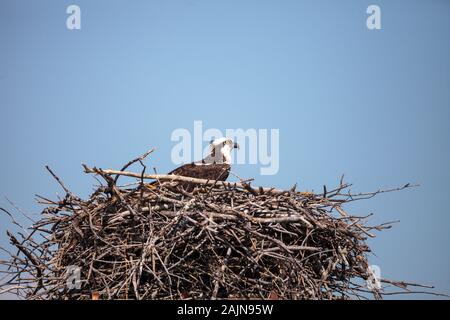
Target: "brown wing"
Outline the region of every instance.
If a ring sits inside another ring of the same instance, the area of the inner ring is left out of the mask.
[[[225,181],[228,177],[230,170],[230,165],[226,164],[217,164],[201,165],[197,165],[193,163],[189,163],[191,164],[186,164],[170,172],[169,174],[177,175],[195,178],[202,179]]]
[[[228,178],[231,166],[227,164],[196,165],[193,163],[183,165],[168,173],[169,174],[182,176],[194,178],[203,179],[214,181],[224,181]],[[179,182],[176,188],[180,187],[185,190],[189,192],[193,191],[197,184],[186,182]],[[158,184],[158,182],[154,181],[147,186],[154,186]]]

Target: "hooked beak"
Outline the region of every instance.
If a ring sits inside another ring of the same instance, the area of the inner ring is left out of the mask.
[[[239,149],[240,149],[239,144],[238,143],[234,143],[234,148]]]

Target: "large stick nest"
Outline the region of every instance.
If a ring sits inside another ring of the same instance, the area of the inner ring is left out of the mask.
[[[38,197],[46,206],[39,221],[34,221],[29,233],[7,234],[14,249],[9,260],[1,262],[7,272],[7,282],[0,287],[4,292],[10,291],[29,299],[233,299],[330,299],[367,298],[369,293],[380,299],[383,294],[383,285],[388,284],[407,290],[408,283],[391,281],[377,278],[369,267],[367,238],[391,225],[368,226],[365,222],[367,217],[357,217],[347,214],[342,207],[345,203],[374,196],[381,191],[353,195],[349,190],[349,185],[342,182],[336,189],[322,192],[318,194],[270,188],[253,188],[249,182],[227,183],[161,175],[146,175],[142,157],[129,162],[121,171],[107,170],[85,167],[85,172],[96,175],[105,180],[87,200],[81,199],[68,190],[57,176],[49,170],[65,190],[65,197],[54,201]],[[137,177],[136,185],[122,187],[117,184],[119,176]],[[144,169],[139,173],[123,171],[134,162],[140,162]],[[181,181],[194,183],[195,189],[188,192],[176,186]],[[147,178],[157,178],[158,183],[150,186],[145,183]],[[74,274],[80,281],[71,282]]]

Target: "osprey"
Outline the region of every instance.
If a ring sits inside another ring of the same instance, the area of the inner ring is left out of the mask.
[[[234,148],[239,149],[239,145],[232,140],[227,138],[220,138],[210,142],[210,152],[207,157],[199,161],[183,165],[168,173],[170,175],[176,175],[200,179],[203,179],[215,181],[225,181],[229,175],[231,167],[231,153]],[[191,190],[196,186],[189,183],[179,183],[178,185],[188,190]]]

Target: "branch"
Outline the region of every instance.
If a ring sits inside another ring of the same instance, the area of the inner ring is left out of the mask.
[[[284,190],[269,188],[260,188],[256,189],[251,187],[246,183],[242,183],[221,181],[217,182],[213,180],[200,179],[182,176],[162,174],[141,174],[127,171],[123,171],[107,169],[100,169],[95,167],[91,168],[82,162],[82,164],[85,173],[92,174],[122,175],[123,176],[133,177],[139,179],[148,179],[166,181],[170,181],[187,182],[195,184],[201,184],[205,185],[212,186],[219,184],[229,188],[237,188],[249,190],[250,189],[256,193],[261,190],[266,193],[277,194],[284,194],[288,192]]]

